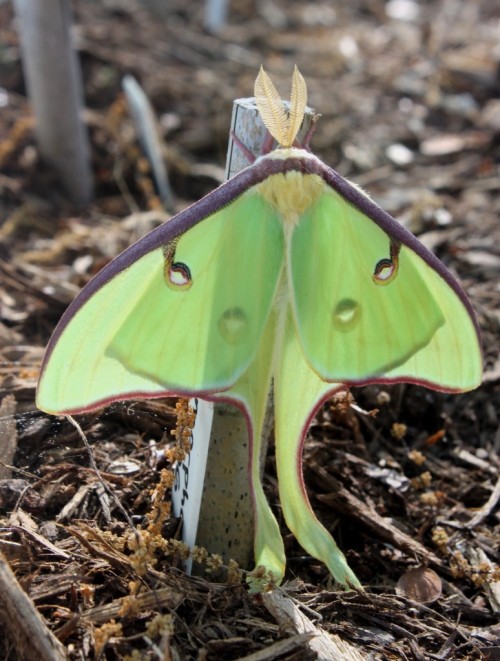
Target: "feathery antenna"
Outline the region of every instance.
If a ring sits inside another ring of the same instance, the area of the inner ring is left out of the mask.
[[[307,101],[307,90],[305,80],[295,65],[292,81],[291,100],[289,113],[286,111],[280,96],[270,78],[261,67],[255,83],[254,93],[257,107],[265,126],[281,147],[285,148],[292,147],[303,120]]]

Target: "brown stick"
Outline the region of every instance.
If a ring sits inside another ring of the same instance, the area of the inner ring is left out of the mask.
[[[29,597],[24,591],[17,580],[5,556],[0,551],[0,621],[5,634],[15,646],[16,652],[20,659],[43,661],[65,661],[68,657],[64,647],[49,629]]]

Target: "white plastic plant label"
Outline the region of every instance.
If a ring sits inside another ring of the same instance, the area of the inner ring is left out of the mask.
[[[175,479],[172,494],[172,505],[174,517],[182,517],[182,539],[190,548],[196,544],[201,504],[204,486],[207,458],[210,442],[214,404],[200,399],[193,399],[189,401],[196,414],[196,419],[190,439],[191,451],[182,462],[176,463],[174,467]],[[185,563],[185,571],[190,575],[192,566],[191,556]]]

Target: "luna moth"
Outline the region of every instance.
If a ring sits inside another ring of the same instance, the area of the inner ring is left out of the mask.
[[[279,583],[285,572],[285,554],[278,524],[266,500],[259,475],[260,436],[269,392],[274,393],[276,456],[279,491],[285,521],[305,551],[324,562],[337,581],[345,585],[360,585],[331,536],[313,514],[302,479],[302,449],[308,426],[319,407],[336,391],[363,384],[408,382],[447,392],[460,392],[475,388],[481,382],[482,362],[478,327],[471,305],[456,279],[427,248],[360,190],[309,152],[308,139],[300,146],[295,139],[305,112],[307,93],[304,80],[296,67],[293,76],[290,110],[286,110],[272,82],[261,68],[255,84],[256,103],[264,124],[278,146],[254,160],[245,170],[135,243],[103,268],[68,307],[51,337],[42,365],[37,393],[37,407],[53,414],[73,414],[89,411],[118,400],[179,395],[233,403],[245,412],[250,440],[250,475],[255,514],[255,561],[265,566]]]

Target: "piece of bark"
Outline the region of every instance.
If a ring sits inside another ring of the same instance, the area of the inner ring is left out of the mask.
[[[312,634],[307,646],[317,654],[318,661],[355,661],[362,661],[366,658],[360,654],[357,649],[336,635],[330,634],[318,627],[302,612],[297,604],[290,598],[283,595],[280,590],[276,589],[262,595],[264,605],[276,620],[282,629],[293,631],[300,634]]]
[[[0,551],[0,620],[2,624],[3,634],[7,636],[15,647],[16,654],[21,659],[43,661],[62,661],[68,658],[65,648],[48,628],[31,600],[21,587],[4,555]]]

